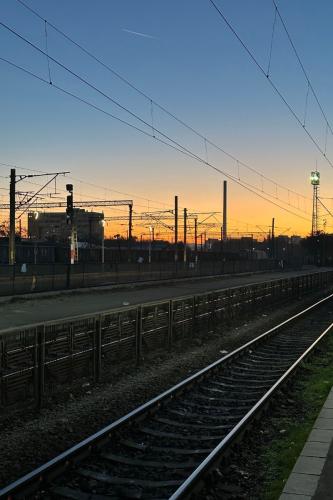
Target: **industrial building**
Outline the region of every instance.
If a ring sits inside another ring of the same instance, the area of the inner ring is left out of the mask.
[[[28,215],[28,234],[29,238],[45,241],[66,242],[70,236],[71,226],[67,222],[67,216],[66,212],[30,212]],[[83,209],[74,209],[74,220],[77,231],[77,239],[81,242],[86,242],[90,244],[100,244],[104,234],[104,230],[103,226],[104,214],[97,212],[90,212]]]

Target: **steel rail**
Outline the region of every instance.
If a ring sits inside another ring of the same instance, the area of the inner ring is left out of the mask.
[[[283,327],[304,316],[311,311],[333,298],[333,293],[320,300],[267,331],[189,377],[97,432],[21,478],[0,490],[0,499],[7,499],[20,498],[22,494],[27,495],[46,487],[49,482],[69,469],[72,465],[88,456],[94,451],[110,440],[113,434],[121,428],[133,421],[137,421],[147,414],[154,412],[167,400],[171,400],[182,393],[185,389],[198,382],[225,363],[227,363],[249,349],[254,345],[259,343],[276,333]],[[239,434],[257,414],[281,385],[332,328],[333,322],[325,330],[284,374],[253,407],[183,483],[170,498],[170,500],[188,497],[204,476],[220,458],[222,453],[230,446]]]
[[[333,323],[331,323],[317,339],[312,344],[264,395],[251,409],[219,444],[192,473],[172,495],[168,500],[177,500],[185,498],[189,498],[203,480],[206,474],[216,467],[221,460],[223,455],[232,445],[236,439],[255,418],[267,403],[269,403],[272,397],[281,386],[300,365],[305,358],[312,352],[317,345],[333,328]]]

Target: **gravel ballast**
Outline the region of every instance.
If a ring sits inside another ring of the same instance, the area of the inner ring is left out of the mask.
[[[72,388],[69,396],[59,393],[53,400],[49,400],[46,407],[39,414],[31,410],[0,417],[0,437],[1,441],[0,462],[0,488],[4,486],[67,449],[86,437],[200,369],[252,338],[257,336],[289,316],[301,310],[318,298],[317,294],[277,310],[268,311],[249,322],[225,330],[223,334],[211,333],[204,340],[199,338],[177,344],[171,352],[157,352],[144,360],[143,364],[136,369],[124,366],[122,372],[114,375],[112,380],[99,385],[92,384],[88,381],[78,381]]]

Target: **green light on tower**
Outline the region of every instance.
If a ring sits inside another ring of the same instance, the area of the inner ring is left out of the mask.
[[[319,185],[320,183],[320,173],[317,171],[312,171],[311,173],[310,180],[312,185]]]

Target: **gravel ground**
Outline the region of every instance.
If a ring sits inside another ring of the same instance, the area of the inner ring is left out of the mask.
[[[297,434],[295,430],[302,428],[303,432],[306,424],[309,433],[331,387],[331,381],[326,380],[323,371],[319,375],[324,378],[322,383],[327,385],[327,390],[322,400],[317,400],[315,395],[311,400],[307,400],[304,390],[314,379],[316,372],[327,369],[331,371],[333,355],[332,347],[328,347],[327,339],[298,371],[296,376],[291,379],[278,393],[273,404],[267,412],[262,414],[260,420],[256,422],[243,438],[241,448],[235,448],[228,458],[228,463],[214,471],[208,479],[206,488],[200,492],[200,500],[273,500],[278,500],[294,464],[306,441],[306,436],[302,434]],[[303,436],[304,441],[298,442],[299,451],[295,453],[295,443],[290,437],[290,431],[294,431],[291,435],[297,440]],[[282,459],[278,451],[283,449],[292,462],[287,463],[285,455]],[[318,389],[318,385],[314,384],[310,390]],[[289,464],[290,470],[286,472]]]
[[[0,488],[4,486],[93,433],[164,390],[222,356],[221,351],[229,351],[261,333],[280,321],[300,310],[320,295],[316,294],[286,307],[271,311],[256,317],[250,322],[241,324],[219,334],[212,334],[204,340],[194,339],[190,345],[188,340],[175,346],[171,353],[158,352],[146,359],[144,364],[136,370],[123,366],[123,370],[111,381],[98,385],[92,385],[87,381],[80,380],[72,389],[68,397],[60,394],[48,402],[47,406],[38,415],[32,410],[0,417],[0,435],[1,444],[0,459]]]

